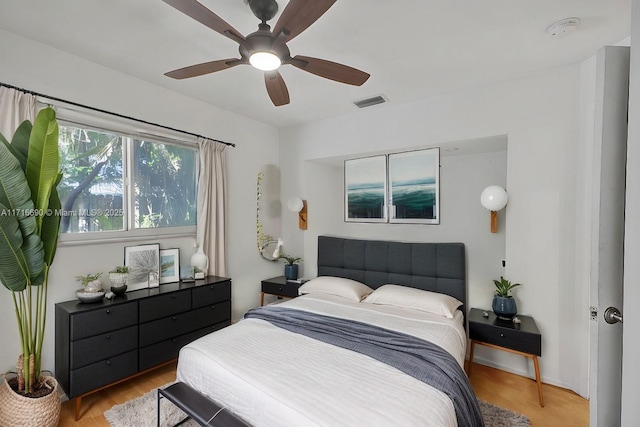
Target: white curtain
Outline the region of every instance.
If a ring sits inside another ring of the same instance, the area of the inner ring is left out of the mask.
[[[35,96],[10,88],[0,86],[0,133],[10,142],[18,126],[25,120],[34,121],[36,114],[36,101]]]
[[[198,142],[199,148],[199,161],[197,212],[197,241],[209,259],[208,274],[220,276],[226,276],[226,204],[227,197],[226,168],[226,145],[209,139],[199,138]]]

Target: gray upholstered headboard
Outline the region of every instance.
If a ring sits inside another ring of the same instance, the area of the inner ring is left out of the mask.
[[[359,281],[374,289],[385,284],[397,284],[450,295],[464,303],[462,310],[466,315],[466,302],[467,298],[465,248],[463,243],[417,243],[355,239],[327,236],[318,236],[318,275],[343,277]]]

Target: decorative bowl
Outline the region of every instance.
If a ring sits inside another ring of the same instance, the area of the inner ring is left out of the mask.
[[[105,291],[103,290],[96,292],[87,292],[86,293],[84,289],[80,289],[76,291],[76,296],[81,303],[92,303],[101,301],[105,295]]]
[[[111,292],[112,292],[117,295],[122,295],[126,292],[127,288],[127,284],[120,286],[111,286]]]

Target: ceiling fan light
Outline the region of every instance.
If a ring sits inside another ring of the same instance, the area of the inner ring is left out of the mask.
[[[275,70],[280,67],[281,61],[279,57],[274,54],[270,52],[255,52],[250,56],[249,61],[252,66],[260,70],[265,71],[270,71]]]

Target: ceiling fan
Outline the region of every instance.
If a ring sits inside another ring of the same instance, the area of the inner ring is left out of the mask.
[[[196,0],[163,0],[164,2],[210,28],[238,43],[240,58],[231,58],[202,63],[178,69],[165,73],[166,76],[177,79],[189,78],[224,70],[242,64],[249,64],[263,71],[268,95],[275,106],[287,105],[290,101],[288,90],[284,81],[277,69],[280,65],[290,64],[298,68],[322,77],[343,83],[360,86],[369,78],[369,74],[349,66],[321,59],[298,55],[292,57],[286,43],[301,33],[318,19],[334,4],[337,0],[290,0],[281,15],[272,31],[267,22],[276,15],[278,8],[277,0],[246,0],[255,16],[261,20],[257,31],[245,37],[221,18]]]

